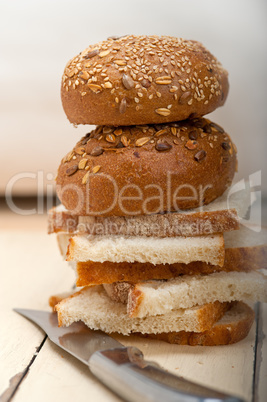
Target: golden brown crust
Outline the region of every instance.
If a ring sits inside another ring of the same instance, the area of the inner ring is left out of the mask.
[[[225,103],[229,87],[227,73],[216,59],[201,43],[172,37],[144,36],[127,36],[116,39],[109,39],[89,47],[69,61],[66,67],[62,78],[61,95],[63,108],[70,122],[76,124],[105,124],[117,126],[124,125],[156,123],[161,123],[185,119],[193,114],[199,116],[209,113]]]
[[[227,302],[222,303],[218,301],[216,301],[212,303],[208,303],[202,306],[202,309],[199,310],[198,315],[198,320],[201,324],[202,325],[201,332],[211,328],[216,322],[222,318],[224,314],[228,311],[231,306],[231,303]]]
[[[213,265],[198,261],[192,262],[188,264],[176,263],[178,264],[161,264],[155,265],[148,263],[141,263],[137,262],[131,263],[113,263],[107,261],[103,263],[90,261],[77,263],[77,286],[82,286],[104,284],[110,284],[116,282],[124,282],[137,283],[142,281],[156,279],[154,280],[170,279],[184,274],[188,275],[207,274],[223,271],[228,272],[234,271],[245,272],[262,269],[267,269],[267,245],[260,246],[225,249],[225,261],[222,267]]]
[[[49,302],[49,306],[51,307],[53,311],[56,311],[55,306],[64,299],[63,298],[63,297],[56,295],[52,295],[51,297],[50,295]]]
[[[239,320],[231,321],[231,315],[229,320],[219,321],[210,329],[200,333],[183,331],[157,334],[149,334],[143,335],[139,334],[140,336],[152,339],[164,341],[173,344],[196,346],[208,346],[229,345],[240,341],[248,335],[254,320],[254,311],[243,302],[238,302],[230,311],[238,308],[242,315]]]
[[[222,128],[206,119],[201,118],[165,125],[122,127],[118,128],[101,126],[80,140],[75,147],[62,161],[58,169],[57,186],[57,193],[63,205],[71,212],[76,215],[126,216],[133,215],[143,215],[168,211],[178,211],[182,209],[189,209],[208,204],[222,194],[232,182],[236,166],[236,149],[230,138]]]

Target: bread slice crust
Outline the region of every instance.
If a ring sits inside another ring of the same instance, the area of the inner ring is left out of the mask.
[[[228,345],[236,343],[244,339],[248,334],[254,321],[255,313],[248,305],[242,302],[238,302],[232,306],[218,322],[209,330],[200,333],[194,332],[187,332],[185,331],[156,334],[140,334],[140,336],[173,344],[195,346],[213,346]]]

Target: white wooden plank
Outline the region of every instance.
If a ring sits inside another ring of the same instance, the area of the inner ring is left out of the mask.
[[[86,365],[85,365],[55,345],[51,341],[47,341],[44,347],[36,359],[28,375],[23,382],[12,401],[17,402],[48,402],[56,402],[61,401],[68,402],[72,402],[76,400],[80,402],[96,401],[101,402],[117,402],[121,400],[99,382],[90,372]]]
[[[0,315],[1,319],[0,350],[0,396],[9,386],[9,380],[15,375],[24,371],[31,359],[44,337],[44,333],[35,326],[29,327],[28,323],[16,314],[10,310],[5,312],[1,308]]]
[[[26,368],[36,350],[44,338],[44,333],[36,326],[32,324],[11,310],[15,307],[27,308],[48,309],[48,297],[54,292],[62,291],[69,288],[74,280],[74,273],[65,265],[58,253],[55,239],[43,233],[38,232],[34,233],[11,232],[0,233],[0,264],[2,271],[0,285],[1,302],[0,311],[1,328],[0,335],[0,396],[9,385],[9,379]]]

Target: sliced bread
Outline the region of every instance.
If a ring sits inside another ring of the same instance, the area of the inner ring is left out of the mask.
[[[253,231],[253,227],[249,228],[242,226],[239,231],[224,233],[225,243],[225,259],[222,267],[209,264],[199,261],[194,261],[188,264],[181,263],[167,264],[158,264],[134,262],[133,263],[125,262],[117,263],[106,261],[102,263],[89,261],[83,262],[77,262],[76,271],[77,269],[77,286],[82,286],[95,285],[120,281],[127,281],[135,283],[152,279],[157,279],[157,280],[174,278],[182,274],[192,275],[201,274],[209,274],[214,272],[223,271],[227,272],[236,271],[248,272],[254,270],[267,269],[267,228],[262,228],[260,232]],[[66,242],[64,242],[65,234],[57,234],[64,239],[59,240],[66,253]]]
[[[254,311],[243,302],[232,303],[232,304],[222,317],[209,329],[202,332],[190,332],[184,331],[159,333],[155,334],[145,334],[137,333],[137,335],[148,338],[167,342],[173,344],[195,346],[212,346],[233,344],[242,340],[247,336],[254,321]],[[49,303],[55,312],[56,310],[56,305],[65,298],[63,294],[53,296],[49,299]]]
[[[235,230],[239,228],[239,218],[243,218],[251,204],[250,195],[250,189],[247,184],[244,190],[236,192],[229,196],[229,190],[210,204],[191,210],[161,214],[119,217],[83,216],[72,215],[62,204],[49,210],[48,217],[48,233],[54,233],[61,232],[97,235],[113,235],[159,237],[192,236],[204,235]]]
[[[68,326],[74,322],[81,320],[91,329],[99,329],[109,333],[117,332],[126,335],[134,332],[145,333],[157,333],[168,332],[187,331],[202,332],[212,327],[215,322],[217,322],[230,307],[230,303],[212,303],[188,309],[178,309],[163,315],[154,316],[143,318],[130,318],[127,313],[127,308],[124,304],[111,300],[106,293],[102,286],[96,286],[94,287],[85,287],[80,291],[56,304],[55,309],[58,315],[59,326]]]
[[[70,237],[66,260],[70,261],[83,262],[88,260],[101,262],[108,261],[119,263],[122,262],[127,262],[131,263],[136,262],[158,264],[189,263],[193,261],[202,261],[210,264],[222,266],[224,262],[225,251],[224,244],[224,239],[222,234],[202,236],[190,237],[184,237],[180,236],[175,238],[137,237],[111,236],[83,236],[79,235]]]
[[[208,346],[229,345],[240,341],[247,336],[254,321],[254,311],[249,306],[242,302],[239,302],[234,304],[212,328],[203,332],[198,333],[194,332],[187,332],[185,331],[156,334],[151,334],[141,335],[149,338],[164,341],[172,344],[196,346]]]
[[[267,302],[267,276],[255,271],[250,272],[220,272],[207,275],[201,275],[191,276],[185,275],[165,281],[161,281],[153,280],[133,285],[124,286],[119,282],[115,284],[104,285],[105,289],[110,297],[118,301],[127,303],[127,310],[130,317],[144,317],[168,313],[173,310],[181,308],[191,308],[192,306],[201,305],[208,303],[214,303],[215,301],[228,302],[245,300]]]

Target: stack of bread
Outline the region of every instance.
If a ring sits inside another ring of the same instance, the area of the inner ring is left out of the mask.
[[[267,278],[261,271],[267,267],[266,231],[256,232],[251,228],[239,226],[240,217],[244,217],[251,203],[249,189],[235,192],[231,186],[237,166],[236,147],[222,127],[203,116],[223,105],[228,93],[228,74],[214,56],[198,42],[163,36],[126,36],[110,38],[86,49],[69,61],[63,74],[61,92],[63,108],[70,122],[74,124],[95,124],[96,128],[84,136],[62,160],[57,174],[57,193],[62,204],[49,211],[49,233],[56,233],[61,252],[75,269],[77,286],[82,288],[69,296],[51,297],[50,304],[57,311],[59,325],[66,326],[81,319],[88,327],[110,333],[137,334],[178,344],[199,345],[219,345],[237,342],[248,334],[254,319],[254,312],[243,300],[267,302]]]

